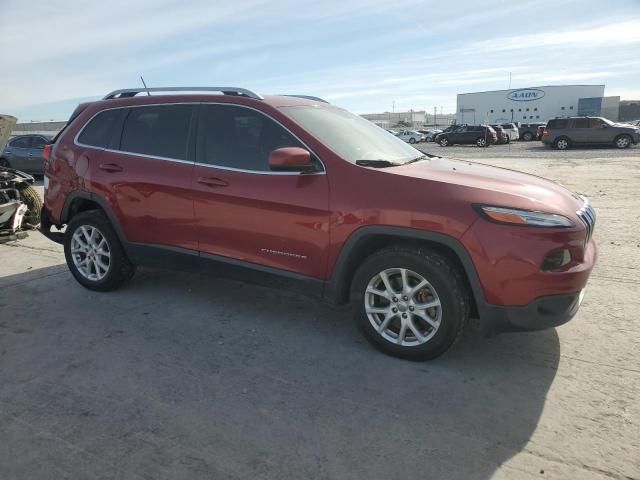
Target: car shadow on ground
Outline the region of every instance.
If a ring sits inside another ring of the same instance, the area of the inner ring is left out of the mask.
[[[65,472],[71,477],[134,477],[141,473],[154,479],[214,476],[233,478],[446,478],[489,479],[500,465],[524,449],[536,427],[559,361],[559,340],[554,330],[525,334],[507,334],[486,340],[471,332],[443,357],[428,363],[415,363],[388,357],[373,349],[356,330],[349,313],[300,296],[201,275],[142,269],[123,290],[100,294],[83,289],[59,265],[5,278],[0,299],[0,425],[4,440],[0,449],[0,477],[50,478],[51,471]]]

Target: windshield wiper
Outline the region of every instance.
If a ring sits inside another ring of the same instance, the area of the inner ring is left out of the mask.
[[[426,154],[419,156],[404,163],[406,164],[415,163],[415,162],[435,157],[434,155]]]
[[[356,165],[372,167],[377,168],[383,168],[397,166],[401,165],[401,164],[393,162],[386,160],[356,160]]]

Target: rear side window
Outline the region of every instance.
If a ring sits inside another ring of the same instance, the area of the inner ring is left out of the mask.
[[[125,121],[123,128],[120,150],[128,152],[173,159],[187,160],[187,147],[192,114],[194,105],[164,105],[162,106],[140,107],[131,108],[130,112]]]
[[[10,146],[14,148],[29,148],[29,137],[22,137],[14,140],[10,142]]]
[[[119,125],[123,117],[126,113],[126,109],[113,109],[104,111],[95,116],[86,126],[78,138],[78,143],[85,145],[101,148],[106,148],[109,146],[117,125]]]
[[[197,162],[252,171],[270,171],[268,164],[268,158],[273,150],[285,147],[305,147],[295,137],[279,124],[264,115],[249,109],[235,106],[217,105],[202,105],[199,125]]]
[[[563,129],[567,128],[568,123],[568,119],[553,119],[548,122],[547,128],[552,129]]]
[[[589,128],[589,119],[587,118],[578,118],[574,119],[574,128]]]

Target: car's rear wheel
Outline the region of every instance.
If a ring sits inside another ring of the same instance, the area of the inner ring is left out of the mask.
[[[416,360],[432,359],[444,353],[460,335],[469,315],[469,295],[463,277],[454,265],[445,257],[430,250],[410,247],[394,246],[380,251],[369,257],[356,272],[352,285],[352,298],[356,319],[368,340],[379,349],[391,355]]]
[[[0,167],[12,168],[8,160],[4,158],[0,158]]]
[[[68,267],[76,280],[85,287],[92,290],[103,291],[113,290],[132,278],[135,272],[135,267],[127,257],[121,244],[114,230],[105,214],[100,209],[81,213],[73,217],[66,229],[64,239],[64,251]]]
[[[476,140],[476,145],[479,147],[486,147],[488,144],[486,138],[482,137],[478,137]]]
[[[616,147],[616,148],[623,149],[628,148],[632,145],[632,140],[630,136],[626,135],[620,135],[615,139],[614,143]]]
[[[533,134],[530,132],[526,132],[522,135],[522,139],[526,141],[531,141],[533,138]]]
[[[444,137],[440,139],[439,142],[438,142],[441,147],[446,147],[450,145],[449,141],[447,137]]]
[[[559,150],[565,150],[569,148],[570,144],[569,139],[565,137],[561,137],[557,139],[556,140],[554,144],[555,148]]]
[[[24,223],[32,228],[36,228],[40,225],[43,202],[38,193],[32,186],[27,186],[25,189],[21,190],[26,205],[28,210],[25,216]]]

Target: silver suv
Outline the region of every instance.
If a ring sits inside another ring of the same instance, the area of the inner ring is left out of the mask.
[[[615,123],[601,117],[571,117],[567,118],[557,118],[549,121],[542,136],[542,142],[564,151],[572,145],[611,145],[623,149],[640,142],[640,131],[638,127]]]

